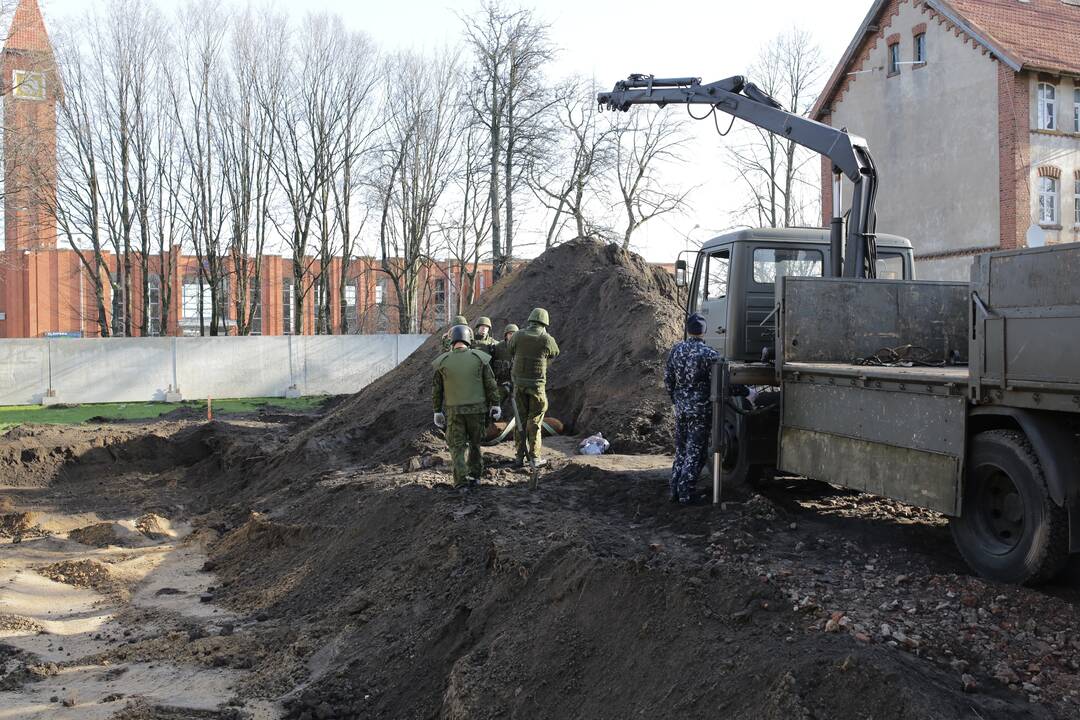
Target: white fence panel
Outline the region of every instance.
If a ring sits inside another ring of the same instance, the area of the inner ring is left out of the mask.
[[[394,367],[424,342],[426,335],[349,335],[335,336],[57,339],[26,339],[0,340],[0,405],[39,404],[47,395],[50,402],[70,403],[125,402],[163,400],[168,390],[178,390],[183,399],[284,396],[289,391],[305,395],[354,393]]]

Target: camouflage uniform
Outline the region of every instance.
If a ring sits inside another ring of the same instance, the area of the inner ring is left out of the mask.
[[[492,359],[491,364],[495,377],[497,383],[502,387],[511,383],[511,372],[513,357],[509,348],[509,339],[507,338],[502,341],[497,343],[491,347],[490,352]],[[507,333],[515,333],[518,329],[516,325],[509,324],[504,333],[504,338]]]
[[[508,343],[509,351],[513,358],[511,374],[514,388],[514,397],[520,421],[524,427],[515,433],[516,455],[519,460],[539,461],[542,442],[542,424],[548,405],[546,394],[546,374],[548,362],[559,355],[559,346],[546,329],[548,317],[545,310],[541,316],[534,310],[527,328],[516,332]],[[542,318],[542,322],[535,321],[534,318]]]
[[[676,450],[670,483],[671,497],[685,503],[690,501],[692,492],[707,456],[712,417],[712,409],[710,399],[711,369],[719,355],[716,350],[704,343],[701,338],[692,337],[675,345],[668,357],[665,372],[665,384],[674,405]]]
[[[434,372],[432,402],[435,412],[444,410],[446,417],[446,437],[452,460],[454,487],[464,486],[469,478],[479,479],[484,469],[480,447],[486,432],[489,409],[498,404],[498,390],[489,364],[490,356],[478,350],[458,348],[442,354],[433,363]]]

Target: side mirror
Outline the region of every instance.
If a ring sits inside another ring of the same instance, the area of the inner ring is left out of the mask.
[[[687,264],[685,260],[680,259],[675,262],[675,269],[674,276],[676,287],[683,288],[687,287],[688,282],[687,277]]]

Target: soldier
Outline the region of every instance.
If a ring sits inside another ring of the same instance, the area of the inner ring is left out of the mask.
[[[524,426],[516,436],[517,444],[517,456],[524,466],[526,459],[534,471],[547,463],[541,457],[541,435],[543,419],[548,406],[546,395],[546,376],[548,363],[559,355],[559,349],[555,340],[547,331],[550,316],[544,308],[535,308],[528,318],[529,324],[526,329],[517,331],[508,342],[509,351],[513,358],[511,375],[514,389],[514,398],[518,415],[517,421]]]
[[[449,338],[450,332],[452,328],[461,325],[468,326],[468,322],[464,315],[457,315],[448,329],[442,336],[441,349],[443,353],[450,351],[451,347],[451,342]]]
[[[504,329],[503,340],[497,343],[491,348],[492,368],[497,382],[507,395],[508,394],[511,381],[511,370],[512,356],[509,350],[509,341],[512,335],[517,332],[519,328],[516,324],[508,324]]]
[[[687,318],[685,325],[688,338],[676,344],[670,352],[665,369],[665,384],[674,405],[676,449],[670,484],[670,501],[689,505],[693,500],[693,490],[707,455],[712,409],[710,403],[711,368],[719,356],[716,350],[705,344],[702,337],[707,326],[703,315],[695,313]]]
[[[446,429],[446,437],[452,460],[454,488],[475,486],[483,472],[483,462],[480,448],[487,426],[487,418],[498,419],[502,416],[498,403],[498,390],[489,362],[490,356],[479,350],[471,349],[473,331],[466,325],[454,325],[448,334],[452,350],[442,354],[433,362],[434,374],[432,399],[435,426]]]
[[[478,317],[474,335],[474,347],[490,354],[497,342],[491,335],[491,319],[485,316]]]

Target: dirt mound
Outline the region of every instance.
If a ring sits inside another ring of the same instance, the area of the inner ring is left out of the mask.
[[[155,513],[145,513],[136,520],[136,529],[143,535],[152,540],[162,540],[175,537],[176,533],[172,529],[171,524],[169,520]]]
[[[25,538],[32,537],[43,537],[50,534],[36,523],[37,514],[27,511],[20,512],[7,512],[0,516],[0,537],[9,537],[16,541],[20,541]]]
[[[663,386],[662,368],[667,351],[681,336],[680,309],[675,300],[676,289],[669,273],[646,263],[641,257],[595,241],[577,240],[553,248],[497,283],[480,303],[468,309],[468,317],[490,316],[497,334],[506,323],[524,325],[531,308],[542,305],[551,313],[550,331],[560,344],[561,354],[549,367],[549,414],[562,420],[570,433],[603,433],[615,452],[644,452],[671,447],[670,403]],[[424,436],[431,427],[431,360],[438,355],[441,339],[436,334],[396,368],[344,402],[320,422],[298,435],[294,448],[350,458],[358,462],[398,460],[434,438]]]
[[[123,592],[124,584],[107,564],[91,559],[62,561],[38,568],[38,573],[54,581],[80,588],[91,588],[101,593],[114,595]]]
[[[154,424],[154,431],[148,433],[146,427],[132,424],[62,426],[50,425],[16,427],[7,433],[0,447],[0,476],[7,487],[45,487],[58,480],[76,482],[109,474],[140,473],[147,474],[191,466],[213,453],[209,443],[214,431],[207,425],[189,427],[176,423],[160,423]]]
[[[102,522],[72,530],[68,534],[68,538],[73,541],[93,547],[102,548],[110,546],[130,547],[136,544],[138,539],[135,534],[117,523],[109,522]]]

